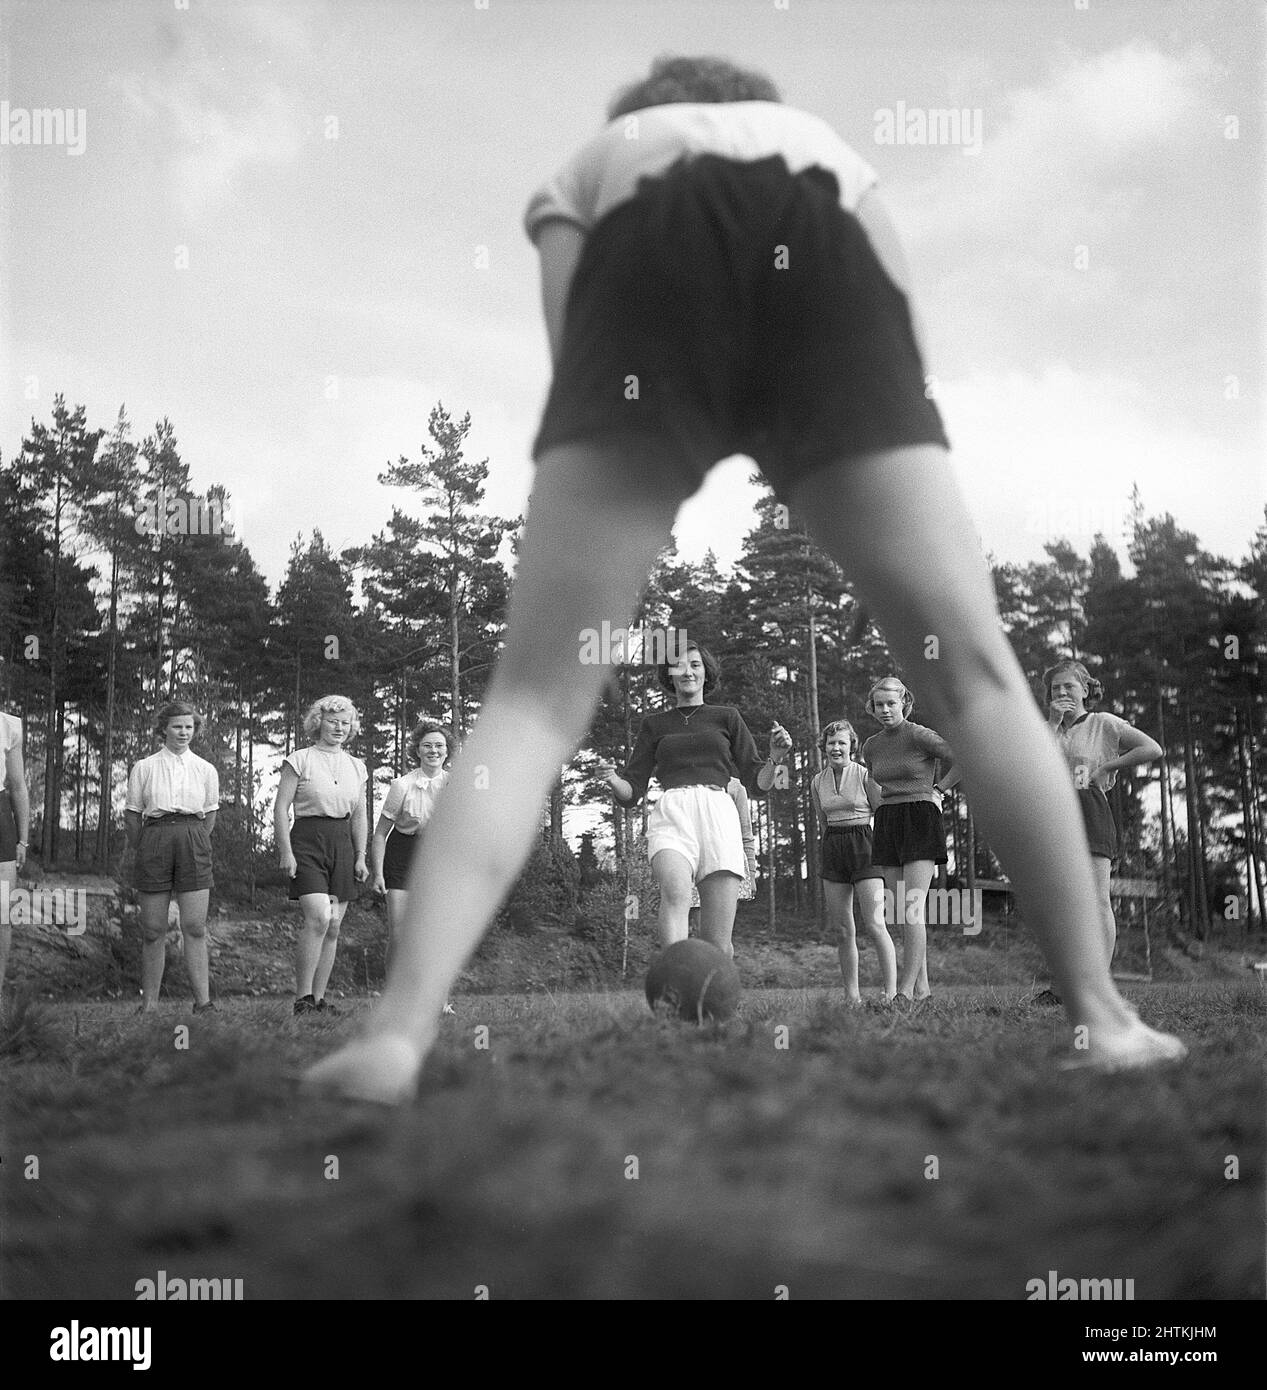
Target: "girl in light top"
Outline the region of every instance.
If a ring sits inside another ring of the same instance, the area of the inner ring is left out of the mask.
[[[1106,961],[1111,964],[1116,942],[1116,924],[1110,897],[1111,862],[1118,857],[1118,835],[1106,794],[1113,787],[1119,770],[1157,760],[1164,754],[1160,744],[1115,714],[1087,709],[1103,697],[1103,686],[1080,661],[1064,660],[1042,673],[1050,724],[1071,773],[1085,824],[1100,907],[1100,922]]]
[[[903,894],[903,970],[895,998],[925,1000],[931,996],[927,970],[926,895],[938,864],[947,862],[940,792],[955,781],[948,776],[954,758],[947,743],[935,731],[908,721],[914,698],[900,679],[890,676],[875,682],[865,706],[882,726],[881,732],[870,737],[863,746],[861,757],[883,793],[875,818],[871,863],[884,870],[885,885],[896,905],[899,893]],[[941,783],[936,780],[939,764]]]
[[[29,796],[25,778],[22,747],[22,722],[14,716],[0,712],[0,753],[3,757],[3,778],[0,787],[0,892],[6,899],[11,888],[16,886],[19,871],[25,861],[29,834]],[[11,942],[11,927],[7,910],[0,919],[0,992],[3,988]]]
[[[324,996],[335,961],[340,927],[355,884],[369,878],[365,854],[368,819],[365,798],[367,770],[363,761],[348,754],[344,748],[360,730],[359,715],[349,699],[335,695],[318,700],[305,715],[304,730],[313,743],[285,758],[273,814],[280,867],[290,876],[289,898],[298,901],[304,914],[295,954],[296,1015],[339,1012],[327,1003]],[[293,807],[294,826],[288,822]]]
[[[856,893],[864,926],[876,950],[883,978],[883,1002],[890,1002],[896,990],[896,952],[884,920],[885,870],[872,863],[871,813],[881,804],[881,788],[856,759],[860,740],[851,722],[840,720],[828,724],[822,735],[827,766],[811,780],[810,789],[821,837],[820,861],[828,921],[839,932],[839,962],[849,1004],[861,1004],[858,952],[855,937],[853,906]]]
[[[201,731],[203,719],[187,702],[172,702],[158,710],[154,731],[164,744],[158,752],[132,765],[124,810],[129,856],[134,862],[143,938],[141,1014],[151,1012],[157,1007],[165,965],[169,907],[174,894],[178,904],[184,959],[195,995],[195,1014],[215,1009],[209,998],[209,962],[206,925],[210,889],[213,885],[211,837],[219,805],[218,771],[212,764],[189,751],[192,739]]]
[[[438,795],[447,782],[448,736],[441,725],[420,720],[410,736],[407,753],[414,769],[392,782],[374,831],[371,849],[374,891],[386,894],[389,930],[387,964],[390,969],[393,941],[407,898],[407,879],[416,839],[430,818]]]

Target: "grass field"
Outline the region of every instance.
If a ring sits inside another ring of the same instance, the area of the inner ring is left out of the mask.
[[[659,1298],[824,1298],[1022,1298],[1031,1277],[1134,1278],[1136,1298],[1261,1299],[1266,990],[1252,984],[1148,986],[1131,994],[1146,1020],[1183,1034],[1193,1051],[1185,1066],[1131,1079],[1057,1071],[1068,1034],[1060,1011],[1026,1007],[1021,989],[951,988],[911,1017],[842,1009],[839,990],[750,990],[732,1022],[700,1028],[654,1019],[637,993],[459,997],[414,1105],[394,1112],[300,1097],[293,1076],[357,1027],[356,1013],[335,1022],[292,1019],[289,998],[222,1001],[223,1013],[196,1020],[174,1000],[154,1018],[134,1018],[125,1004],[36,1005],[4,1041],[4,1296],[132,1299],[141,1278],[242,1278],[245,1298],[459,1298]]]

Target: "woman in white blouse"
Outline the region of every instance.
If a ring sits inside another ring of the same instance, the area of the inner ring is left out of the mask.
[[[332,694],[317,701],[305,715],[304,730],[313,743],[285,758],[274,808],[274,825],[279,864],[290,880],[289,898],[299,902],[304,917],[296,945],[294,1014],[337,1013],[324,999],[336,956],[340,927],[355,884],[369,878],[365,855],[368,819],[365,796],[367,770],[364,762],[344,750],[360,729],[359,715],[348,698]]]
[[[439,794],[448,781],[449,774],[445,767],[449,752],[448,735],[442,726],[423,720],[411,732],[407,751],[412,770],[392,782],[374,831],[371,847],[374,891],[386,895],[389,929],[387,963],[390,969],[392,948],[407,898],[409,868],[417,838],[430,818]]]
[[[0,892],[6,895],[17,882],[18,872],[25,860],[29,830],[29,798],[23,763],[21,720],[0,711],[0,753],[4,760],[2,784],[0,788]],[[7,911],[0,922],[0,991],[3,987],[11,940],[11,928]]]

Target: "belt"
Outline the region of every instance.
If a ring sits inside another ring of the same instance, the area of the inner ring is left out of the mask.
[[[150,824],[168,822],[197,821],[204,819],[204,817],[194,813],[165,813],[155,816],[144,817],[143,824]]]

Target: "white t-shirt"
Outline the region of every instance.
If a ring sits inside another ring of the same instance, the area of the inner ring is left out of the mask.
[[[340,748],[325,750],[315,744],[287,755],[284,761],[297,775],[298,783],[293,802],[294,817],[325,817],[340,818],[351,815],[364,800],[364,788],[368,775],[365,763]]]
[[[202,817],[218,808],[220,799],[218,773],[214,765],[189,751],[177,754],[164,746],[156,753],[135,763],[130,772],[125,806],[128,811],[138,813],[147,819],[169,814],[190,814]]]
[[[0,712],[0,755],[4,755],[12,749],[21,745],[23,732],[21,721],[15,716]],[[0,772],[0,782],[4,775]]]
[[[725,103],[676,103],[652,107],[617,118],[587,142],[530,201],[523,220],[529,238],[535,240],[538,228],[548,220],[566,220],[588,233],[606,213],[635,195],[639,179],[662,174],[683,155],[709,153],[748,162],[781,154],[794,174],[816,165],[834,174],[840,187],[840,203],[848,211],[855,212],[865,192],[878,182],[878,174],[820,118],[781,103],[752,101]]]
[[[425,826],[433,813],[439,792],[448,784],[449,772],[442,769],[435,778],[428,777],[420,767],[396,779],[391,784],[381,814],[401,833],[415,834]]]
[[[1119,755],[1123,732],[1133,728],[1128,721],[1110,713],[1093,711],[1085,714],[1071,727],[1063,726],[1056,732],[1057,740],[1072,774],[1077,788],[1086,789],[1092,785],[1091,779],[1100,764]],[[1110,791],[1115,784],[1117,775],[1115,771],[1107,774],[1103,788]]]

